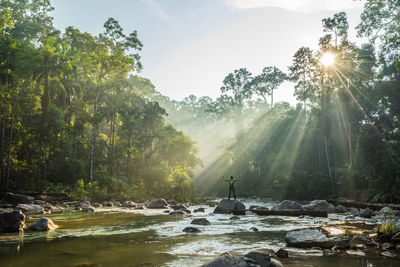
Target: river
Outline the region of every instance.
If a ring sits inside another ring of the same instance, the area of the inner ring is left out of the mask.
[[[327,218],[268,216],[249,215],[241,216],[239,220],[229,220],[232,215],[212,214],[213,208],[205,206],[190,206],[191,211],[199,207],[206,207],[206,212],[184,217],[167,215],[161,210],[138,210],[119,208],[109,208],[97,209],[96,213],[70,212],[45,215],[59,225],[59,229],[47,232],[31,232],[27,231],[23,234],[0,234],[0,266],[198,266],[227,251],[235,255],[242,255],[252,250],[268,248],[276,250],[285,246],[285,234],[291,230],[327,225],[335,226],[340,225],[360,230],[371,230],[375,222],[371,219],[344,220],[344,216],[331,215]],[[286,248],[291,254],[290,258],[280,260],[286,266],[344,266],[348,267],[399,266],[400,261],[380,256],[371,252],[364,257],[347,255],[343,253],[339,255],[322,256],[322,252],[318,250],[303,250]],[[266,201],[243,200],[247,207],[251,205],[274,206],[276,202]],[[208,226],[190,225],[191,219],[205,217],[212,223]],[[195,226],[203,232],[197,234],[187,234],[182,231],[186,226]],[[30,223],[44,215],[30,216]],[[258,227],[258,232],[251,231],[250,227]]]

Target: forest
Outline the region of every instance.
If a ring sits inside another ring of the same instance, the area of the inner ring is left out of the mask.
[[[50,0],[1,0],[0,34],[0,139],[0,192],[15,191],[65,192],[76,198],[87,196],[94,199],[144,199],[160,197],[189,201],[201,196],[221,196],[227,193],[221,177],[232,175],[239,178],[238,195],[303,200],[342,196],[371,202],[400,202],[400,132],[399,127],[400,103],[400,2],[396,0],[383,1],[367,0],[361,16],[361,23],[355,26],[359,36],[369,41],[359,46],[348,37],[349,25],[346,13],[339,12],[322,20],[323,36],[319,39],[318,48],[300,47],[293,56],[291,65],[282,70],[267,63],[258,74],[252,74],[243,66],[222,78],[219,98],[188,96],[179,102],[159,93],[149,80],[140,76],[141,64],[140,52],[143,46],[137,32],[125,33],[117,20],[110,18],[104,23],[104,32],[96,36],[70,26],[63,31],[53,27]],[[285,82],[293,83],[298,104],[294,107],[285,102],[274,103],[274,92]]]

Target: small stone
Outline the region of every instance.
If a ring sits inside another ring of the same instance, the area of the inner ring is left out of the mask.
[[[240,220],[240,217],[238,216],[234,216],[230,217],[230,220]]]
[[[339,213],[345,213],[347,211],[346,207],[345,207],[342,205],[339,204],[335,206],[335,211]]]
[[[205,208],[201,207],[202,208],[198,208],[193,211],[194,213],[201,212],[205,212]]]
[[[252,227],[249,229],[255,232],[258,232],[259,231],[258,228],[253,226],[254,227]]]
[[[356,250],[347,250],[346,253],[350,255],[359,256],[366,256],[366,254],[364,252]]]
[[[191,223],[191,224],[202,225],[210,225],[210,222],[205,218],[195,218],[197,219],[193,219]]]
[[[202,232],[197,228],[193,227],[187,227],[183,229],[183,232],[192,233],[198,233]]]
[[[387,243],[384,243],[381,245],[381,249],[384,250],[393,250],[395,247],[393,243],[385,242]]]
[[[186,214],[186,212],[181,210],[177,210],[176,211],[172,211],[168,214],[170,215],[179,216],[185,216]]]
[[[89,207],[82,208],[82,211],[85,212],[95,212],[95,209],[93,207],[89,206]]]
[[[279,260],[272,258],[270,259],[271,263],[270,261],[270,267],[283,267],[283,265]]]
[[[282,248],[281,248],[276,252],[276,256],[279,258],[288,258],[289,256],[289,255],[288,251]]]
[[[361,217],[366,218],[370,218],[372,217],[374,213],[372,209],[371,211],[371,209],[367,207],[366,209],[361,210],[360,215]]]
[[[397,255],[393,253],[388,251],[385,251],[381,253],[381,255],[392,258],[397,258]]]

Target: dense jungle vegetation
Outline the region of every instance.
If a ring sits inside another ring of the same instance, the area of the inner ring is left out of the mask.
[[[159,197],[191,200],[197,195],[225,195],[227,189],[221,177],[232,175],[240,179],[237,191],[240,196],[254,196],[296,199],[310,199],[342,196],[371,201],[400,201],[400,0],[366,0],[360,24],[356,26],[359,36],[369,39],[367,44],[358,45],[348,38],[349,26],[345,12],[340,12],[321,21],[325,35],[319,39],[318,50],[301,46],[294,55],[292,63],[286,71],[268,65],[255,76],[245,68],[237,69],[223,78],[220,96],[214,100],[207,96],[197,97],[192,95],[181,101],[173,100],[157,92],[149,80],[138,76],[141,66],[139,53],[143,46],[136,31],[126,34],[115,19],[111,18],[104,23],[104,32],[96,37],[69,26],[62,32],[52,26],[51,7],[49,0],[1,0],[0,34],[0,173],[1,191],[63,191],[78,197],[87,196],[99,199],[144,199]],[[274,93],[284,81],[293,83],[298,104],[295,108],[284,102],[274,103]]]

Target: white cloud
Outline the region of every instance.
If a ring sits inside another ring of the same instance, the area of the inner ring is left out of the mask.
[[[261,8],[274,7],[281,8],[297,12],[307,13],[321,11],[326,10],[330,10],[335,11],[347,9],[358,9],[363,7],[364,1],[356,0],[225,0],[225,2],[230,8],[242,10],[244,9]]]
[[[166,12],[162,6],[155,0],[141,0],[162,20],[167,21],[171,19],[169,15]]]

